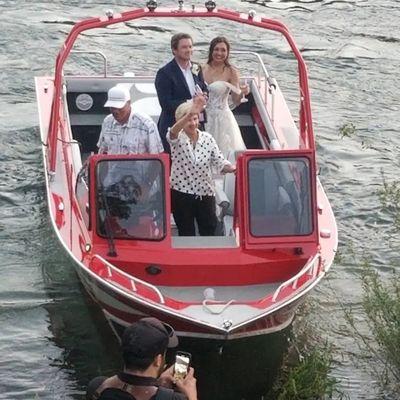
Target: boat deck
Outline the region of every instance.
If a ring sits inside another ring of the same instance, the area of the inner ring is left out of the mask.
[[[164,296],[173,298],[176,300],[186,302],[199,302],[206,299],[218,301],[224,301],[228,302],[232,300],[239,301],[255,301],[268,295],[273,293],[279,287],[282,282],[278,282],[270,284],[264,284],[240,286],[212,286],[214,287],[200,286],[185,287],[177,286],[158,286],[158,288]]]

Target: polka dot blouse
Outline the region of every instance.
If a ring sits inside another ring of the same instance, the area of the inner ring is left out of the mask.
[[[170,182],[171,188],[181,192],[203,196],[215,194],[212,176],[212,167],[221,172],[225,165],[230,165],[229,161],[225,159],[211,134],[198,130],[198,139],[194,148],[189,137],[182,130],[176,139],[171,139],[169,130],[167,134],[167,139],[170,144],[171,148],[172,165]]]

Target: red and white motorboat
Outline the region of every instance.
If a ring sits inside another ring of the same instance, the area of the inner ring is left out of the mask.
[[[50,218],[57,236],[72,259],[78,275],[88,293],[99,304],[117,334],[125,326],[146,315],[155,316],[173,325],[180,335],[201,338],[229,339],[270,333],[283,329],[291,323],[296,309],[311,289],[319,283],[332,264],[337,246],[337,227],[331,207],[317,175],[315,145],[306,65],[288,29],[280,22],[258,16],[217,8],[213,1],[207,1],[204,8],[179,6],[169,9],[158,9],[155,0],[150,0],[145,7],[117,14],[110,11],[102,17],[88,19],[76,24],[69,33],[57,57],[54,76],[36,77],[36,85]],[[107,57],[104,55],[104,73],[96,76],[64,75],[64,65],[79,35],[89,30],[144,18],[173,23],[171,19],[200,18],[254,26],[256,34],[280,33],[290,47],[297,62],[299,93],[299,116],[293,117],[276,80],[270,76],[260,56],[253,52],[240,52],[240,58],[252,58],[258,65],[258,73],[247,75],[242,71],[251,89],[248,101],[233,110],[248,150],[231,156],[237,162],[237,173],[216,178],[220,234],[210,237],[179,237],[171,217],[168,155],[99,155],[95,153],[102,122],[108,110],[103,107],[109,89],[117,84],[129,85],[134,109],[144,111],[157,121],[160,110],[154,87],[154,78],[145,71],[119,76],[108,76]],[[136,201],[129,195],[148,169],[156,176],[146,202]]]

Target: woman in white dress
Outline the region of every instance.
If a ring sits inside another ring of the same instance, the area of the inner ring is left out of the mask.
[[[203,75],[209,90],[209,97],[206,108],[207,116],[206,131],[213,135],[219,148],[226,158],[232,151],[244,150],[246,148],[242,138],[240,130],[235,118],[229,106],[229,96],[231,93],[231,98],[235,106],[240,104],[243,95],[247,95],[249,91],[248,85],[239,86],[240,79],[238,70],[229,63],[229,57],[230,45],[227,39],[221,36],[213,39],[210,44],[208,59],[207,64],[202,67]]]

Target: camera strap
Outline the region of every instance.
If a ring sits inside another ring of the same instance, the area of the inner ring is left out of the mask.
[[[172,400],[174,395],[174,390],[160,386],[159,382],[156,378],[133,375],[122,372],[118,373],[118,378],[123,382],[128,385],[139,386],[154,386],[158,387],[157,394],[156,392],[155,400]]]
[[[152,387],[156,390],[151,398],[155,400],[172,400],[176,399],[174,390],[162,387],[156,378],[133,375],[120,372],[118,375],[111,378],[100,377],[104,380],[100,385],[96,384],[97,387],[90,397],[92,400],[101,398],[114,399],[121,398],[135,400],[140,400],[140,397],[135,397],[131,391],[131,387]],[[122,388],[120,383],[117,381],[123,382]],[[178,397],[179,400],[182,397]]]
[[[122,372],[121,372],[117,374],[118,378],[123,382],[130,385],[137,386],[154,386],[158,387],[159,386],[159,382],[156,378],[150,377],[141,376],[129,374]]]

